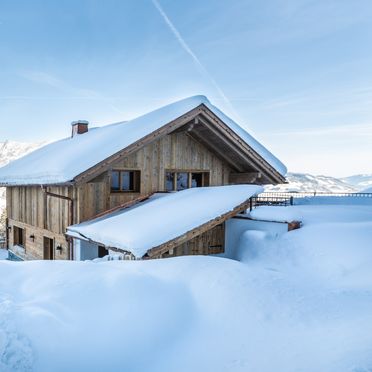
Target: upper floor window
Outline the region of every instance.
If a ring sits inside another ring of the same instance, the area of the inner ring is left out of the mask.
[[[209,186],[209,172],[195,171],[194,172],[190,171],[167,171],[165,177],[165,185],[166,191],[180,191],[188,188],[197,187]]]
[[[136,170],[113,170],[111,173],[111,192],[140,192],[140,171]]]

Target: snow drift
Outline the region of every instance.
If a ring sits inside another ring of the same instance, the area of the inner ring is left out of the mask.
[[[241,236],[237,257],[241,262],[217,257],[185,257],[148,261],[73,262],[32,262],[24,263],[0,261],[0,371],[162,371],[214,371],[328,371],[368,371],[372,369],[372,211],[370,206],[338,205],[303,205],[305,206],[259,208],[252,213],[254,217],[266,217],[275,213],[278,218],[294,217],[303,221],[303,228],[279,236],[257,231],[248,231]]]

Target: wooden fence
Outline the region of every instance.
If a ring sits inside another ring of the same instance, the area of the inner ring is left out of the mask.
[[[264,192],[255,197],[250,198],[250,208],[251,212],[255,207],[266,205],[264,206],[284,206],[293,205],[295,199],[307,198],[318,197],[337,197],[360,198],[370,198],[372,201],[372,193],[337,193],[315,192]]]

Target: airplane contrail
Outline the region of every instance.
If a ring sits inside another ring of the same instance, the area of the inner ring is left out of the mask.
[[[188,45],[181,35],[180,33],[172,22],[167,15],[157,0],[152,0],[153,4],[159,12],[165,22],[182,47],[190,56],[193,60],[200,73],[210,80],[210,81],[214,87],[225,103],[229,108],[235,116],[239,118],[239,115],[235,111],[230,101],[215,80],[210,74],[204,66],[196,55]]]

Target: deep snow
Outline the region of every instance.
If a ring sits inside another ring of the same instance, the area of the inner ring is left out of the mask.
[[[356,205],[307,205],[290,207],[261,207],[251,214],[256,217],[275,216],[282,219],[294,218],[303,220],[303,228],[278,236],[256,231],[247,231],[241,238],[237,256],[242,262],[216,257],[186,257],[147,261],[71,262],[0,262],[0,371],[26,370],[45,371],[214,371],[296,371],[357,372],[372,371],[372,207]]]

